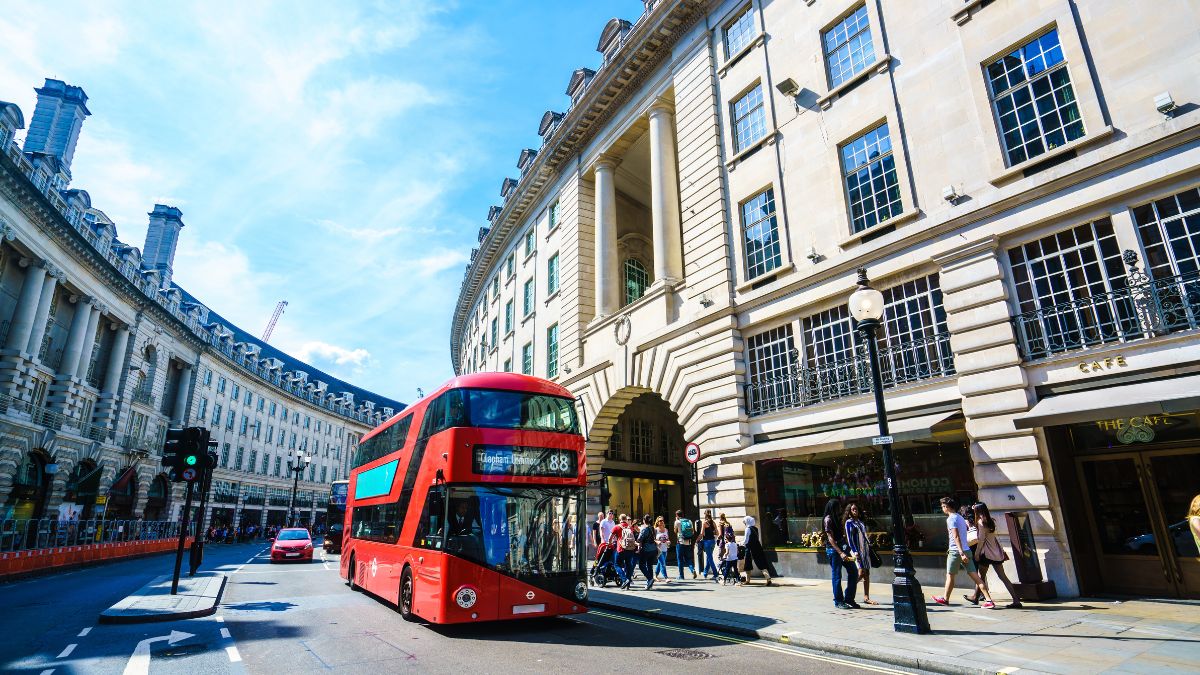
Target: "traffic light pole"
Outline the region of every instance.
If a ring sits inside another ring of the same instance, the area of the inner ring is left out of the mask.
[[[183,513],[181,520],[180,529],[173,575],[171,594],[177,596],[181,568],[183,551],[185,546],[185,541],[190,520],[190,514],[192,502],[192,482],[188,482],[187,485],[185,503]]]
[[[198,509],[196,535],[190,552],[189,563],[190,568],[188,576],[194,576],[202,562],[204,549],[206,541],[206,510],[213,471],[211,460],[203,475],[201,483],[200,503]]]

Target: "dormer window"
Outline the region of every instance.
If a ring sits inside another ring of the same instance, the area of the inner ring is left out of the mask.
[[[517,187],[518,181],[507,176],[502,183],[501,196],[507,199],[510,195]]]
[[[604,56],[604,63],[608,63],[624,43],[624,39],[632,25],[629,21],[613,18],[605,25],[596,50]]]
[[[572,99],[572,105],[574,105],[582,95],[595,74],[595,71],[587,68],[580,68],[575,70],[572,74],[566,93]]]
[[[563,117],[563,113],[551,111],[546,111],[543,116],[539,124],[538,133],[543,139],[547,139],[557,127]]]

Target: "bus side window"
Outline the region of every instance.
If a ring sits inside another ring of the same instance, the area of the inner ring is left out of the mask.
[[[445,509],[445,487],[437,486],[430,489],[421,515],[416,538],[416,545],[423,548],[441,550],[443,546]]]

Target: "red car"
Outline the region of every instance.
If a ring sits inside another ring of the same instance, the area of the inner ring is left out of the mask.
[[[271,562],[296,561],[311,561],[313,556],[313,545],[309,531],[304,528],[287,528],[281,530],[272,542],[271,557]]]

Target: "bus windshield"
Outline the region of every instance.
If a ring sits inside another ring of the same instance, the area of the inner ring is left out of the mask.
[[[574,400],[557,396],[500,390],[461,389],[467,398],[468,426],[477,427],[511,429],[578,434],[579,430]]]
[[[579,525],[584,493],[581,487],[524,487],[454,486],[449,489],[445,550],[498,571],[518,576],[537,576],[577,573],[581,566],[582,540]]]

